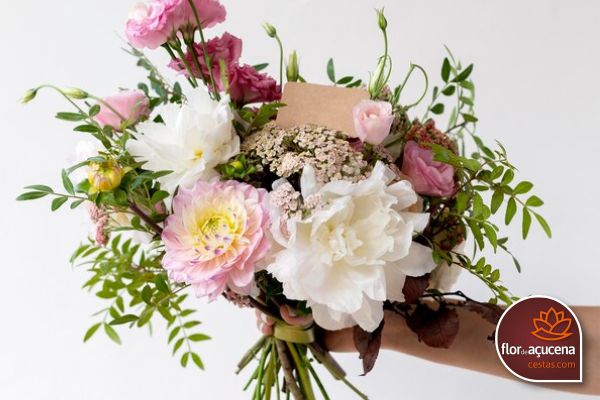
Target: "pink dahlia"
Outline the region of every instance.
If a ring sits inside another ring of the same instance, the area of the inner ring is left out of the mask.
[[[170,278],[178,282],[185,282],[192,285],[198,296],[207,296],[212,300],[229,288],[240,294],[249,294],[253,283],[256,262],[265,256],[270,248],[267,235],[270,223],[266,200],[266,190],[235,181],[213,181],[198,181],[193,188],[180,190],[173,200],[173,214],[168,217],[162,237],[165,244],[166,254],[163,260],[163,266],[169,273]]]

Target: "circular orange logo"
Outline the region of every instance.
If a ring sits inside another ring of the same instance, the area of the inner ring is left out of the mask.
[[[582,382],[582,331],[576,316],[568,306],[556,299],[545,296],[530,296],[519,301],[510,306],[502,316],[498,324],[496,334],[496,349],[501,360],[507,369],[516,376],[527,381],[538,382]]]

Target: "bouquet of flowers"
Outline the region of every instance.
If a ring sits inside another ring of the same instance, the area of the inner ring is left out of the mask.
[[[174,354],[179,354],[182,365],[204,366],[193,345],[206,339],[185,300],[188,292],[213,300],[222,297],[241,307],[254,307],[270,328],[240,361],[239,370],[258,361],[247,387],[254,384],[252,399],[269,399],[282,394],[299,399],[329,398],[313,365],[320,364],[362,398],[367,397],[347,381],[344,372],[319,340],[319,331],[354,327],[354,338],[366,374],[377,359],[385,310],[401,314],[424,345],[448,348],[460,327],[455,307],[466,307],[494,323],[503,312],[498,303],[509,304],[516,299],[501,282],[500,270],[492,267],[480,253],[485,248],[510,252],[493,217],[502,209],[507,226],[520,209],[523,239],[527,236],[534,218],[550,237],[550,227],[537,210],[544,202],[530,193],[533,185],[527,181],[515,182],[515,170],[500,142],[489,148],[477,134],[471,64],[462,64],[449,51],[441,66],[441,83],[429,91],[429,79],[421,66],[411,63],[403,81],[395,87],[389,80],[393,62],[388,52],[387,21],[382,9],[377,11],[377,24],[383,35],[384,48],[368,81],[350,76],[337,77],[333,59],[326,64],[330,86],[308,84],[301,75],[296,51],[287,58],[275,26],[264,24],[265,31],[279,45],[278,80],[261,72],[268,64],[249,65],[241,63],[242,41],[230,33],[208,39],[206,30],[224,21],[227,13],[218,0],[155,0],[135,7],[126,22],[127,50],[148,73],[147,81],[103,99],[81,89],[44,85],[28,91],[22,101],[29,102],[44,88],[55,90],[74,108],[55,117],[75,123],[74,131],[89,137],[77,147],[78,162],[62,170],[63,189],[57,190],[45,185],[29,185],[18,201],[50,197],[52,212],[66,205],[87,209],[95,230],[77,249],[70,261],[86,267],[91,276],[84,286],[109,303],[83,337],[87,342],[99,329],[119,344],[118,327],[149,327],[155,319],[165,319]],[[457,291],[449,291],[461,269],[479,278],[491,291],[490,301],[478,302]],[[141,50],[162,48],[171,56],[170,68],[176,71],[187,88],[166,79]],[[403,101],[404,88],[415,72],[426,78],[423,94],[413,102]],[[468,236],[474,237],[473,256],[464,255],[463,246]],[[429,97],[423,117],[414,117],[414,110]],[[441,117],[448,108],[444,129],[431,116]]]

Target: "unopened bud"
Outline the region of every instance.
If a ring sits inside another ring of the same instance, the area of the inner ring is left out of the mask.
[[[89,97],[88,93],[80,89],[76,88],[63,88],[65,89],[61,89],[62,93],[67,96],[73,99],[85,99]]]
[[[372,98],[376,98],[386,84],[385,68],[386,64],[386,57],[381,57],[378,64],[374,74],[371,79],[369,86],[369,91]]]
[[[286,76],[288,81],[291,82],[295,82],[299,80],[299,68],[298,59],[296,51],[294,51],[290,54],[289,59],[286,68]]]
[[[383,9],[378,9],[376,10],[377,14],[378,24],[380,28],[380,29],[385,31],[387,28],[387,20],[385,17],[384,13],[384,9],[382,8]]]
[[[266,21],[263,25],[263,27],[269,37],[273,38],[277,36],[277,32],[275,27],[267,22]]]
[[[29,89],[24,95],[21,100],[22,104],[26,104],[35,98],[37,94],[37,89]]]
[[[89,164],[88,175],[88,181],[90,185],[90,194],[101,192],[110,192],[117,188],[121,183],[121,181],[126,171],[113,160],[102,161],[104,162],[92,162]]]

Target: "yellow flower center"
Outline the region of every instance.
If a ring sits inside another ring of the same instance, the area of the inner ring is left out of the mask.
[[[223,255],[233,248],[240,244],[241,238],[245,229],[245,210],[241,207],[235,204],[225,204],[218,202],[214,202],[206,208],[198,210],[195,216],[195,228],[193,234],[196,250],[201,259],[208,260]]]

